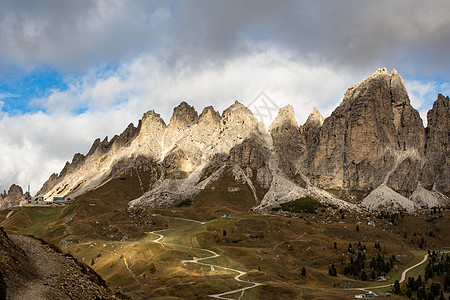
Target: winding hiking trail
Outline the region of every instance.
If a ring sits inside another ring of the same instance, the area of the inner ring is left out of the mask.
[[[399,283],[402,283],[404,280],[405,282],[407,272],[419,266],[424,263],[428,260],[428,254],[426,254],[422,260],[416,264],[406,269],[402,272],[401,277],[399,281]],[[378,286],[370,287],[354,288],[350,288],[350,290],[354,290],[367,291],[374,289],[390,287],[394,285],[391,283],[392,284],[387,284]],[[373,294],[376,295],[376,293]]]
[[[238,273],[234,278],[236,281],[247,284],[250,284],[250,286],[240,288],[221,293],[209,295],[208,296],[213,298],[220,299],[235,300],[235,298],[229,298],[225,296],[230,295],[237,293],[241,293],[238,299],[239,300],[243,297],[245,291],[265,284],[258,283],[245,280],[239,278],[247,274],[247,272],[223,266],[207,263],[202,261],[215,258],[222,256],[221,255],[211,250],[202,248],[191,247],[184,245],[180,245],[163,242],[167,237],[160,233],[169,229],[160,230],[149,232],[151,234],[158,236],[158,238],[150,241],[156,243],[161,244],[161,246],[165,248],[165,245],[169,246],[173,246],[185,248],[189,248],[189,250],[194,250],[206,252],[212,255],[203,257],[194,257],[189,260],[183,260],[180,262],[184,265],[188,263],[192,263],[209,267],[213,270],[217,268],[226,270]],[[197,223],[203,225],[207,223],[183,218],[172,218],[174,219]]]

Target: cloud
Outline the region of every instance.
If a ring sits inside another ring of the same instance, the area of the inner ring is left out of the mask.
[[[20,95],[15,94],[8,92],[3,92],[5,93],[0,93],[0,101],[1,99],[16,98],[20,96]]]
[[[52,64],[63,68],[78,69],[86,70],[102,62],[108,62],[120,60],[154,48],[165,36],[160,34],[160,26],[170,20],[170,10],[157,2],[139,1],[133,2],[125,1],[83,0],[79,2],[67,2],[51,0],[46,0],[39,3],[32,1],[7,1],[2,1],[0,13],[0,37],[2,44],[0,55],[4,64],[12,61],[25,67],[34,67],[40,64]]]
[[[437,95],[440,93],[444,95],[450,95],[450,84],[446,82],[442,83],[434,81],[405,80],[405,85],[408,91],[409,96],[411,101],[411,105],[418,110],[425,125],[427,124],[427,115],[428,110],[432,107],[433,102],[437,99]]]
[[[343,0],[338,2],[321,0],[315,1],[284,1],[282,6],[273,1],[209,1],[205,0],[164,2],[160,1],[124,1],[86,0],[78,2],[47,0],[37,2],[4,0],[0,12],[0,37],[2,44],[0,51],[0,62],[33,67],[42,64],[50,64],[62,69],[76,69],[85,71],[104,63],[115,65],[131,61],[137,56],[150,53],[164,55],[166,60],[175,66],[181,60],[188,60],[195,64],[210,60],[225,63],[230,58],[252,52],[251,46],[256,42],[270,42],[303,58],[360,72],[382,66],[394,67],[408,73],[415,72],[439,73],[449,75],[450,48],[450,18],[450,2],[443,0],[421,1],[417,0],[381,1],[376,2]]]

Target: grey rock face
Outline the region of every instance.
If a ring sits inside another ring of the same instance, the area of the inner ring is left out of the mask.
[[[175,108],[172,116],[170,122],[169,126],[174,126],[183,127],[188,126],[192,124],[196,121],[198,117],[198,113],[197,112],[193,106],[191,106],[185,102],[182,102],[180,105]]]
[[[426,156],[427,160],[424,166],[421,180],[425,188],[429,190],[434,188],[438,191],[450,196],[450,112],[450,98],[439,94],[438,98],[433,105],[433,107],[427,114],[428,123],[426,130],[427,134],[426,145]]]
[[[262,188],[267,191],[272,180],[272,176],[268,164],[271,154],[271,153],[267,148],[253,140],[247,140],[242,143],[237,145],[230,150],[230,154],[228,160],[228,165],[237,165],[247,170],[247,176],[260,186]]]
[[[5,209],[11,207],[18,206],[20,201],[25,195],[21,187],[15,184],[12,184],[8,191],[0,194],[0,209]]]
[[[300,172],[302,163],[305,159],[306,151],[306,146],[305,137],[297,123],[292,106],[288,105],[280,109],[279,113],[272,124],[269,128],[269,131],[272,137],[274,149],[278,156],[278,168],[290,179],[303,187],[307,185],[301,177]]]
[[[421,170],[421,164],[416,160],[412,158],[408,157],[401,163],[398,166],[389,177],[387,181],[387,185],[400,194],[408,198],[416,189],[419,181]]]
[[[304,162],[304,169],[309,170],[314,159],[315,152],[317,148],[319,141],[320,128],[322,127],[324,121],[323,117],[317,109],[314,109],[303,126],[303,132],[305,140],[306,146],[307,155]]]
[[[398,153],[412,149],[418,149],[422,153],[424,148],[425,140],[425,134],[423,124],[417,111],[411,107],[407,93],[400,76],[394,70],[391,75],[384,69],[379,69],[360,83],[348,89],[341,104],[324,122],[320,130],[318,143],[316,149],[313,149],[313,159],[310,172],[311,178],[315,185],[327,189],[343,189],[359,191],[370,191],[382,184],[386,177],[395,165]],[[392,174],[391,182],[395,182],[397,177],[405,175],[399,171]],[[409,184],[407,190],[412,193],[414,184]]]

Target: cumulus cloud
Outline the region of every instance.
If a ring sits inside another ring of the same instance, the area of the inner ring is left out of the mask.
[[[373,69],[382,65],[390,65],[406,72],[439,72],[448,75],[450,54],[447,50],[450,46],[450,18],[450,2],[443,0],[422,1],[416,0],[344,1],[284,1],[283,5],[269,0],[231,1],[210,1],[204,0],[163,2],[159,1],[126,1],[84,0],[80,2],[47,0],[41,1],[22,1],[4,0],[0,14],[0,37],[2,44],[0,51],[0,61],[33,66],[49,63],[62,68],[80,68],[85,70],[102,62],[123,62],[143,53],[164,53],[167,59],[176,64],[181,56],[196,63],[211,59],[226,61],[230,58],[252,50],[247,42],[270,41],[310,60],[315,59],[339,67],[361,70]]]
[[[436,99],[438,94],[440,93],[444,95],[450,95],[450,84],[447,82],[442,83],[434,81],[405,80],[405,85],[408,91],[409,96],[413,107],[418,110],[425,125],[427,124],[427,113]]]
[[[7,1],[1,1],[0,20],[0,38],[2,42],[0,53],[3,65],[9,61],[28,67],[34,67],[38,64],[52,64],[63,68],[80,69],[87,69],[99,63],[126,58],[154,48],[157,44],[161,45],[164,35],[160,35],[161,26],[170,19],[170,11],[156,1],[122,1],[84,0],[75,2],[69,1],[46,0],[41,2],[31,1]]]

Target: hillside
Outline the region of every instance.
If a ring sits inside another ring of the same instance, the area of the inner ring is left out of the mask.
[[[106,284],[102,278],[93,270],[70,255],[65,255],[56,247],[41,240],[28,236],[21,236],[13,235],[9,237],[1,227],[0,230],[0,262],[2,267],[0,271],[0,299],[109,299],[130,299],[119,292],[115,294]]]
[[[208,202],[203,202],[204,206],[183,204],[172,208],[126,210],[128,204],[117,200],[126,195],[115,196],[117,189],[125,189],[112,182],[84,195],[58,214],[39,211],[35,208],[15,212],[6,220],[1,223],[10,232],[18,229],[12,226],[26,216],[32,224],[24,224],[20,232],[26,232],[34,228],[48,227],[40,236],[60,246],[79,260],[89,264],[112,287],[121,287],[123,291],[134,299],[197,299],[250,286],[233,278],[239,273],[222,268],[230,268],[245,273],[240,279],[262,285],[246,290],[242,299],[270,299],[282,297],[291,299],[302,295],[306,299],[322,299],[326,298],[347,299],[349,294],[345,288],[349,283],[352,288],[385,285],[399,279],[403,270],[421,260],[427,249],[444,249],[449,246],[448,241],[450,216],[449,211],[437,210],[428,210],[417,216],[402,214],[365,214],[323,206],[308,206],[307,211],[291,212],[279,210],[269,214],[240,213],[238,204],[213,208]],[[370,261],[379,255],[383,256],[385,264],[394,255],[395,261],[387,272],[385,268],[377,270],[388,282],[372,280]],[[346,272],[346,267],[362,253],[366,258],[365,271],[368,278],[362,281],[360,270],[356,276]],[[112,194],[105,198],[112,206],[100,206],[99,195],[104,195],[107,190]],[[218,209],[233,214],[233,218],[213,217]],[[199,261],[207,265],[202,266],[189,261],[213,256],[211,251],[220,256]],[[329,270],[332,263],[336,268],[337,276],[329,276]],[[303,266],[306,270],[306,275],[302,275]]]

